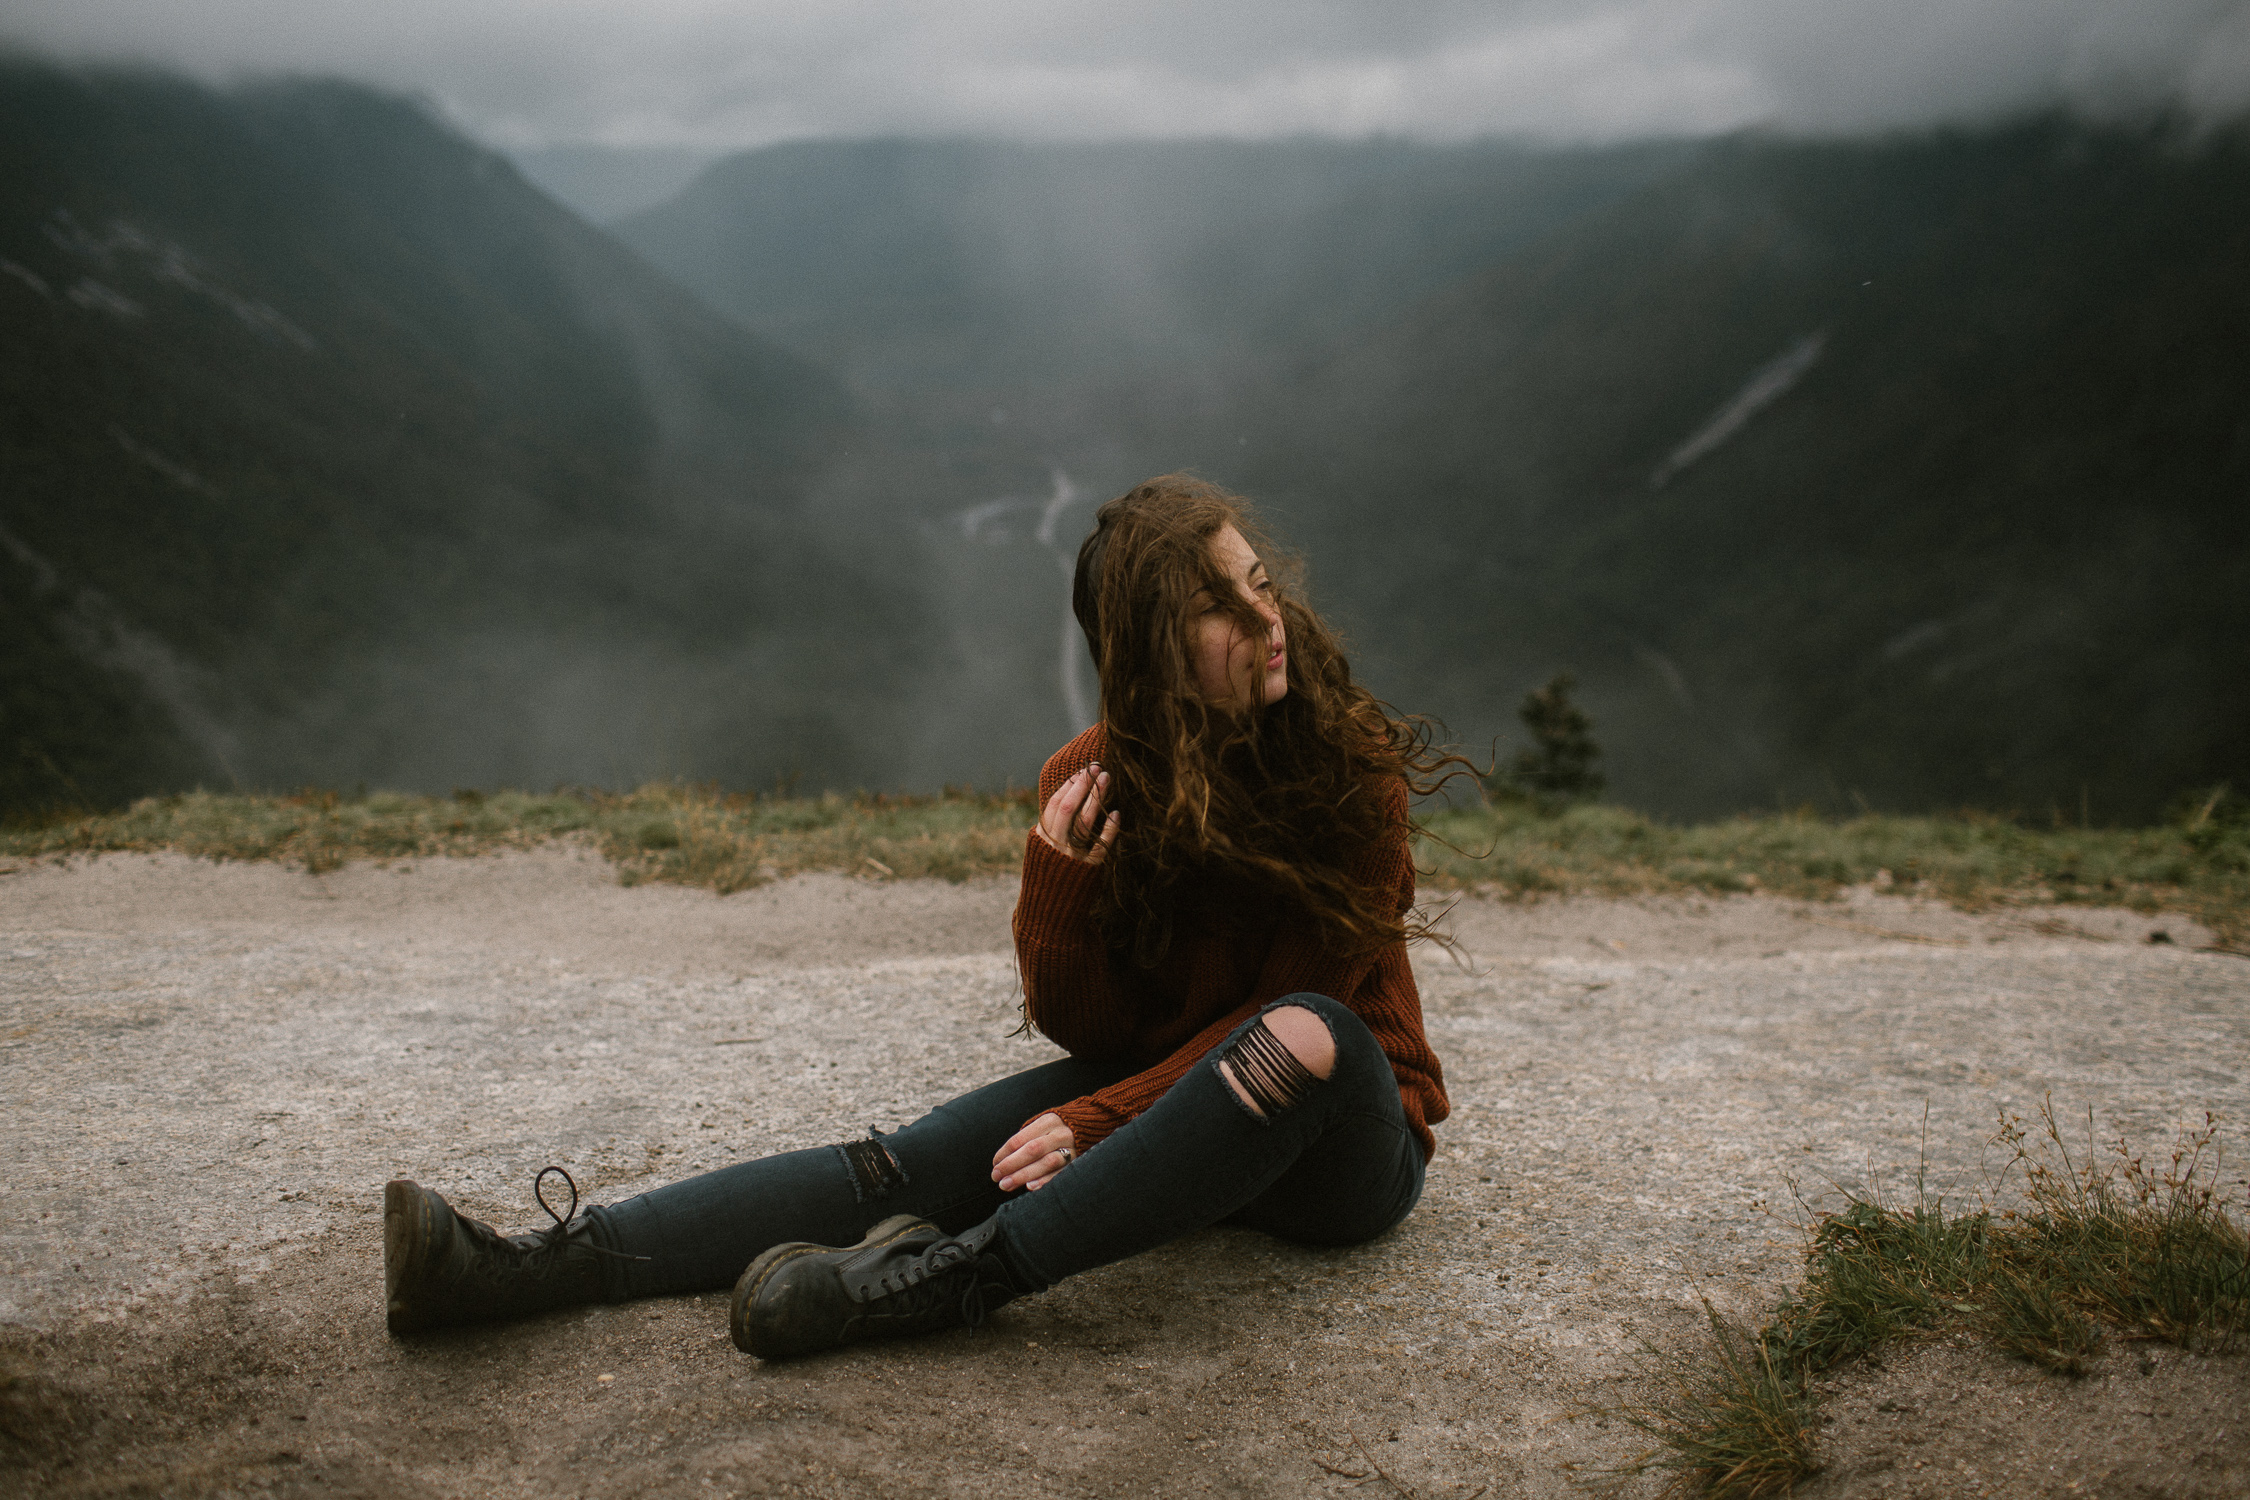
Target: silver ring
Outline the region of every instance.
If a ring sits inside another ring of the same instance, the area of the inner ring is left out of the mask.
[[[1057,1153],[1063,1158],[1063,1162],[1066,1166],[1076,1159],[1077,1154],[1072,1146],[1064,1146],[1057,1149]]]

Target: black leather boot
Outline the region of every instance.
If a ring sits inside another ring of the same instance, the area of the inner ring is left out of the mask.
[[[602,1261],[625,1258],[591,1243],[589,1223],[576,1218],[578,1196],[575,1184],[561,1167],[547,1167],[535,1178],[534,1196],[555,1222],[548,1230],[509,1237],[455,1212],[439,1194],[402,1178],[386,1184],[384,1238],[388,1331],[395,1336],[476,1322],[508,1320],[551,1309],[604,1300]],[[572,1193],[569,1213],[557,1214],[543,1197],[542,1184],[549,1172],[562,1177]]]
[[[788,1358],[866,1340],[981,1325],[989,1312],[1024,1292],[997,1254],[998,1223],[989,1221],[954,1239],[930,1223],[901,1215],[877,1224],[858,1245],[841,1249],[796,1242],[773,1247],[754,1260],[737,1283],[729,1318],[737,1348],[766,1360]]]

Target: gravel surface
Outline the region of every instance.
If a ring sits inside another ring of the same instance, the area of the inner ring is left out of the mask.
[[[409,1174],[506,1227],[532,1227],[531,1175],[557,1161],[600,1201],[752,1154],[856,1137],[1053,1050],[1019,1036],[1006,926],[1013,887],[802,877],[727,898],[667,887],[621,888],[594,855],[560,850],[331,873],[128,855],[0,873],[0,1039],[6,1066],[1,1282],[9,1485],[18,1493],[757,1494],[1341,1493],[1365,1482],[1427,1497],[1558,1494],[1635,1446],[1602,1406],[1644,1389],[1639,1350],[1693,1347],[1702,1298],[1755,1323],[1795,1277],[1799,1195],[1832,1202],[1834,1182],[1974,1189],[2002,1160],[1986,1143],[2000,1114],[2056,1108],[2152,1146],[2217,1110],[2237,1144],[2250,1113],[2250,962],[2194,950],[2209,937],[2184,920],[2099,911],[1971,916],[1902,898],[1463,902],[1451,918],[1468,963],[1425,950],[1417,966],[1454,1102],[1421,1208],[1380,1244],[1319,1254],[1217,1230],[1009,1307],[985,1330],[767,1369],[732,1351],[717,1297],[588,1309],[510,1327],[393,1344],[380,1328],[380,1184]],[[2030,1405],[2007,1424],[1920,1430],[1918,1454],[1987,1452],[1998,1493],[2237,1493],[2250,1484],[2250,1423],[2103,1417],[2089,1390],[2149,1405],[2147,1389],[2105,1375],[2073,1387],[2015,1366],[1969,1375],[1929,1353],[1865,1376],[1958,1390],[1990,1377]],[[1923,1471],[1881,1461],[1897,1412],[1831,1424],[1824,1495],[1913,1493]],[[2240,1360],[2168,1362],[2179,1411],[2221,1409]],[[2152,1489],[2127,1485],[2134,1455],[2194,1467]],[[2038,1424],[2105,1439],[2065,1468]]]

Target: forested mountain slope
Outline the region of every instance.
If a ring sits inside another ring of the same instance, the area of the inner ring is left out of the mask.
[[[416,105],[341,83],[275,83],[220,93],[156,74],[69,71],[18,60],[0,70],[0,526],[0,807],[103,801],[162,786],[315,780],[445,786],[676,774],[762,780],[825,755],[836,740],[837,680],[875,691],[902,627],[876,607],[808,626],[805,606],[855,587],[800,515],[800,501],[851,419],[849,400],[830,377],[719,319]]]
[[[1972,805],[2145,816],[2181,788],[2250,770],[2250,280],[2250,154],[2238,137],[2188,149],[2166,139],[2042,121],[2003,131],[1867,143],[1739,142],[1420,307],[1412,317],[1252,396],[1259,446],[1237,472],[1301,516],[1333,589],[1364,621],[1382,671],[1478,723],[1501,719],[1514,683],[1567,664],[1588,680],[1617,754],[1620,784],[1655,805],[1701,810],[1781,797],[1834,807]],[[1388,545],[1352,546],[1379,517]]]
[[[1618,796],[1675,814],[1808,801],[1825,808],[1976,806],[2146,816],[2185,786],[2250,774],[2250,281],[2250,156],[2239,133],[2187,143],[2169,133],[2038,119],[1990,129],[1853,141],[1732,140],[1598,152],[1309,143],[1048,147],[882,142],[785,146],[727,161],[620,232],[718,306],[842,370],[885,412],[882,432],[829,486],[837,510],[920,523],[985,656],[1018,652],[985,679],[995,736],[1024,719],[1025,682],[1054,696],[1055,566],[1097,499],[1154,470],[1192,465],[1267,501],[1314,559],[1320,598],[1348,622],[1367,674],[1401,705],[1440,713],[1472,743],[1512,732],[1515,700],[1558,668],[1575,669],[1600,723]],[[1008,755],[1021,762],[1062,725],[1040,721]]]
[[[608,239],[413,105],[338,83],[276,83],[220,93],[156,76],[14,64],[0,76],[0,806],[98,802],[169,784],[620,782],[661,774],[834,786],[1021,780],[1091,710],[1062,575],[1094,502],[1153,470],[1192,466],[1267,501],[1377,689],[1479,743],[1510,733],[1521,692],[1563,668],[1579,674],[1621,799],[1680,815],[1783,802],[2144,817],[2184,788],[2250,775],[2250,145],[2059,120],[1864,141],[1733,140],[1575,151],[1308,142],[1037,146],[950,142],[801,142],[727,160]]]

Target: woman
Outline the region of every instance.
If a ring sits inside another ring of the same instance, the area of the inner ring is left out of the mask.
[[[1448,1113],[1440,1066],[1426,1041],[1405,944],[1426,934],[1415,914],[1406,796],[1448,762],[1355,684],[1334,634],[1270,570],[1243,502],[1215,486],[1177,474],[1152,480],[1104,506],[1078,556],[1072,603],[1100,672],[1103,721],[1059,750],[1044,768],[1013,926],[1028,1022],[1071,1054],[955,1099],[892,1135],[745,1162],[575,1217],[576,1198],[545,1232],[508,1238],[454,1213],[435,1192],[398,1180],[386,1189],[385,1253],[390,1330],[395,1334],[597,1300],[735,1288],[730,1319],[736,1345],[763,1358],[787,1357],[873,1337],[978,1323],[998,1304],[1221,1221],[1320,1246],[1361,1243],[1399,1223],[1420,1195],[1433,1125]]]

